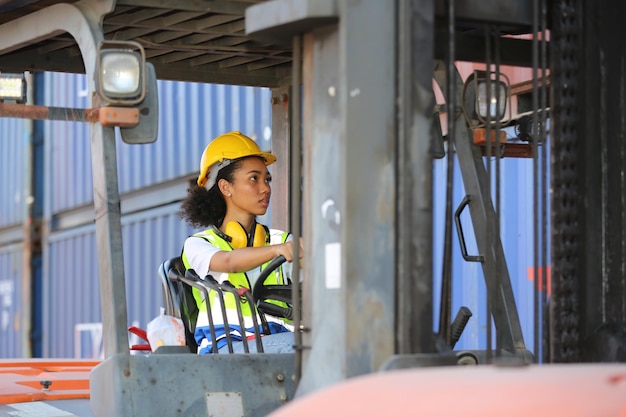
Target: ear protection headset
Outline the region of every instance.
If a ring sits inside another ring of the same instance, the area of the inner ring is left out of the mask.
[[[258,223],[256,223],[250,235],[249,236],[244,227],[239,222],[233,221],[226,223],[225,232],[223,232],[213,225],[213,229],[218,236],[228,242],[233,249],[248,247],[259,247],[264,245],[269,242],[269,232],[265,226]]]

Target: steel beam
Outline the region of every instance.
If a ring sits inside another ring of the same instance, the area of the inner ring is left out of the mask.
[[[432,327],[433,319],[433,196],[431,140],[430,128],[433,115],[434,95],[432,85],[432,55],[433,46],[432,35],[433,27],[433,0],[400,0],[399,5],[398,47],[399,53],[398,86],[397,213],[397,280],[396,354],[430,353],[435,351]]]
[[[333,117],[340,117],[339,156],[341,161],[337,168],[340,196],[343,201],[340,237],[342,248],[341,272],[346,314],[345,328],[346,334],[346,378],[376,371],[394,352],[395,287],[394,272],[396,261],[395,231],[396,221],[395,168],[397,160],[396,141],[396,4],[374,0],[357,2],[342,2],[340,6],[341,23],[339,27],[339,60],[340,82],[337,87],[340,112]]]
[[[458,25],[462,25],[465,22],[479,22],[494,23],[503,26],[508,26],[513,29],[529,31],[532,27],[533,9],[533,2],[522,0],[465,0],[455,5],[455,19]],[[435,15],[438,17],[445,17],[446,11],[446,0],[435,0]]]
[[[290,158],[291,154],[289,112],[290,96],[289,98],[290,91],[289,87],[273,88],[271,101],[272,107],[272,152],[277,156],[277,160],[271,167],[272,175],[272,226],[281,230],[290,230],[289,199],[290,179],[289,175],[290,169]]]

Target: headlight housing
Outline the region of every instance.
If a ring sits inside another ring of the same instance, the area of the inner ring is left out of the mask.
[[[505,113],[506,107],[507,87],[505,83],[501,81],[491,80],[491,83],[485,79],[477,81],[477,91],[475,105],[475,112],[480,120],[486,121],[488,119],[495,121],[499,121],[503,119]]]
[[[463,110],[466,118],[471,127],[475,127],[499,123],[504,119],[507,109],[507,104],[510,100],[509,81],[505,74],[486,71],[475,71],[467,79],[464,85],[463,92]]]
[[[135,42],[104,41],[99,45],[98,52],[97,72],[98,76],[97,92],[102,99],[109,104],[131,106],[141,102],[145,96],[145,53],[142,46]]]

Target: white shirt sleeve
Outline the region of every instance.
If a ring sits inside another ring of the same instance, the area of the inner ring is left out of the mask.
[[[184,251],[191,269],[194,269],[197,274],[202,278],[211,272],[209,268],[211,260],[214,254],[221,250],[203,238],[191,236],[186,239],[184,245]],[[214,277],[217,279],[220,277]]]

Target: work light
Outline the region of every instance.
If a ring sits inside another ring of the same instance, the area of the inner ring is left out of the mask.
[[[143,101],[145,94],[145,54],[141,45],[135,42],[105,41],[99,45],[98,58],[98,81],[97,85],[98,93],[106,103],[118,105],[133,105]]]
[[[505,83],[501,81],[483,79],[478,81],[477,82],[477,91],[475,105],[475,112],[478,116],[479,119],[497,121],[501,120],[504,116],[506,108],[506,103],[507,87]]]
[[[0,101],[13,101],[17,103],[25,103],[27,90],[26,81],[24,74],[0,73]]]
[[[482,125],[499,123],[505,116],[507,107],[507,103],[510,99],[508,78],[504,74],[477,70],[467,78],[463,90],[463,111],[471,127],[476,127]]]

